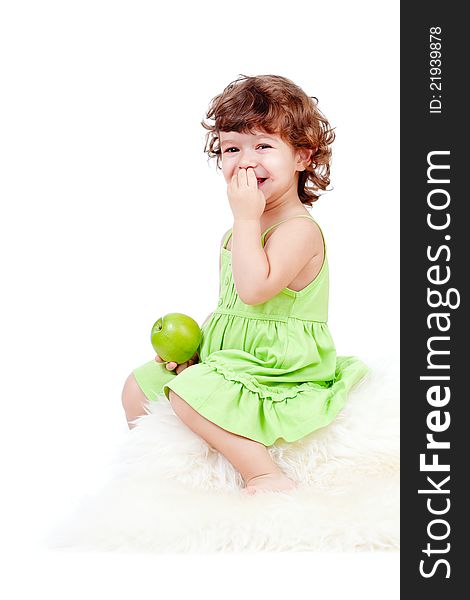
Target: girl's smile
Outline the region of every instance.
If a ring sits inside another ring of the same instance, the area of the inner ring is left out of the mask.
[[[295,150],[279,136],[261,131],[256,131],[252,133],[241,133],[233,131],[226,132],[220,131],[219,136],[221,154],[222,172],[228,184],[237,169],[245,169],[252,167],[257,178],[258,188],[263,190],[267,202],[287,196],[297,195],[297,188],[298,172],[305,170],[305,159],[311,152],[305,149]]]

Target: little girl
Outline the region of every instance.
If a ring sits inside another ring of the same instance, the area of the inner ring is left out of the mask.
[[[202,326],[203,335],[198,352],[185,364],[164,363],[160,357],[134,370],[125,382],[122,399],[129,425],[137,417],[145,413],[144,405],[164,394],[180,419],[211,446],[223,454],[240,473],[245,483],[245,492],[251,494],[262,490],[287,491],[296,486],[273,462],[267,448],[281,438],[290,443],[330,423],[345,404],[349,389],[364,376],[368,369],[357,357],[338,357],[327,325],[328,293],[328,264],[322,231],[307,210],[329,184],[331,150],[334,134],[315,101],[290,80],[280,76],[268,75],[254,77],[240,76],[212,100],[206,118],[215,120],[213,124],[201,122],[207,130],[205,152],[221,166],[233,215],[233,227],[223,235],[220,260],[220,296],[217,307]]]

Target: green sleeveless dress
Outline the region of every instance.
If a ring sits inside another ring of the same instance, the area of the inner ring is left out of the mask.
[[[164,365],[153,360],[132,371],[146,398],[152,401],[164,394],[168,399],[170,388],[202,415],[226,430],[257,441],[269,447],[279,439],[292,442],[330,423],[346,403],[348,392],[368,371],[367,365],[354,356],[336,356],[335,346],[327,325],[329,280],[325,239],[323,264],[317,277],[302,290],[296,291],[286,288],[264,303],[256,305],[243,304],[236,291],[231,271],[231,252],[225,247],[231,235],[230,229],[222,246],[220,295],[217,308],[202,329],[202,339],[198,349],[199,363],[188,367],[179,374],[168,371]],[[267,232],[289,219],[285,219],[266,230],[261,237],[263,248]],[[297,215],[291,218],[313,218],[307,215]]]

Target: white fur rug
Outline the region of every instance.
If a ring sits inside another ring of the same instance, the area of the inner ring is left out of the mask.
[[[347,405],[332,424],[295,443],[278,445],[270,449],[273,458],[288,475],[299,483],[299,488],[291,493],[264,493],[249,497],[240,493],[241,479],[227,460],[209,447],[177,418],[166,399],[149,404],[150,413],[138,419],[138,426],[131,430],[119,451],[109,480],[102,489],[85,499],[80,510],[52,534],[49,542],[52,547],[131,552],[304,551],[398,550],[399,544],[399,376],[397,359],[367,360],[372,372],[351,392]]]

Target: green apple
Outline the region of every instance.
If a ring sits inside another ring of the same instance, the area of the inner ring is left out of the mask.
[[[165,361],[180,364],[184,363],[192,357],[199,346],[202,337],[202,333],[196,321],[184,314],[180,313],[169,313],[155,322],[151,331],[151,342],[154,349],[159,356]]]

